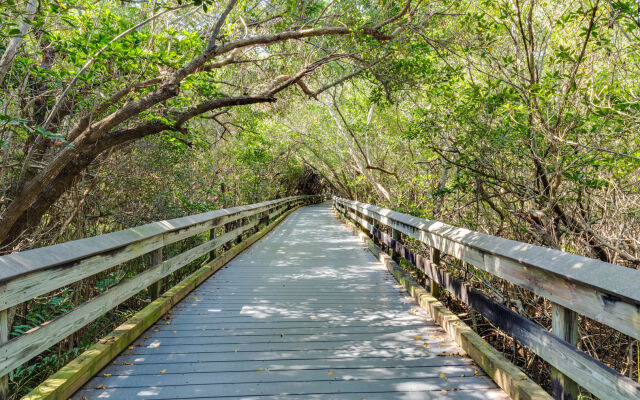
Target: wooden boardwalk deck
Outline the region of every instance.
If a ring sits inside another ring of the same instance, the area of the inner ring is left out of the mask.
[[[175,307],[167,318],[159,322],[74,395],[73,399],[203,399],[208,398],[255,399],[507,399],[506,395],[464,355],[462,351],[413,301],[386,270],[332,214],[326,203],[298,210],[266,237],[236,258]]]

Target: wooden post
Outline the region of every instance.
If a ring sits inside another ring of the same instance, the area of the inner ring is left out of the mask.
[[[149,286],[149,290],[151,301],[156,300],[160,296],[162,289],[162,278]],[[151,253],[151,268],[161,263],[163,258],[162,251],[162,247]]]
[[[230,222],[224,225],[224,232],[227,233],[233,230],[233,222]],[[224,246],[224,251],[228,251],[233,245],[233,241],[228,241]]]
[[[578,315],[577,313],[554,302],[552,305],[552,334],[571,344],[577,345],[578,339]],[[579,395],[579,388],[578,384],[554,368],[551,368],[551,378],[552,394],[555,399],[560,400],[577,400]]]
[[[236,227],[239,228],[244,226],[245,224],[245,220],[246,219],[242,218],[238,220],[237,219]],[[243,232],[241,232],[237,237],[235,243],[236,245],[240,243],[241,243],[242,239]]]
[[[392,239],[399,241],[401,236],[400,232],[398,230],[391,228],[392,230]],[[396,248],[392,248],[391,255],[394,260],[398,261],[398,254],[395,249]]]
[[[215,228],[213,228],[209,230],[209,241],[210,241],[216,238]],[[209,256],[209,260],[207,261],[213,261],[216,257],[216,249],[214,249],[210,251]]]
[[[8,309],[0,311],[0,344],[5,344],[8,340],[9,332],[8,313]],[[5,376],[0,377],[0,400],[8,400],[9,397],[8,392],[8,375],[3,375]]]
[[[430,252],[430,259],[431,263],[438,267],[440,266],[441,256],[440,250],[431,247]],[[430,280],[430,292],[432,296],[436,298],[436,299],[440,297],[442,291],[440,285],[433,280]]]

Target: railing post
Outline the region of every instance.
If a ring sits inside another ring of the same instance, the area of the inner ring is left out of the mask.
[[[552,333],[561,339],[573,345],[577,345],[578,339],[578,315],[577,313],[554,302],[552,305]],[[579,388],[578,384],[554,368],[551,368],[551,378],[552,394],[555,399],[560,400],[577,400],[579,395]]]
[[[431,263],[437,267],[440,267],[441,255],[440,250],[431,247],[430,252],[430,259]],[[430,281],[430,292],[432,296],[436,298],[436,299],[440,297],[442,289],[438,283],[437,284],[432,278]]]
[[[160,295],[162,290],[162,283],[163,279],[161,279],[149,286],[149,292],[151,300],[152,301],[156,300]],[[162,255],[162,247],[151,253],[151,268],[162,263],[163,256]]]
[[[242,228],[240,227],[244,226],[244,218],[239,218],[241,219],[238,219],[235,225],[235,228]],[[236,245],[240,243],[241,243],[242,239],[243,232],[241,231],[236,238],[235,243]]]
[[[0,311],[0,344],[4,344],[8,341],[9,333],[8,309]],[[9,398],[8,393],[8,375],[3,375],[5,376],[0,377],[0,400],[6,400]]]
[[[393,239],[397,242],[399,242],[401,234],[400,233],[398,230],[391,228],[392,238]],[[398,254],[396,250],[395,245],[391,250],[391,254],[392,258],[397,260],[398,258]]]
[[[209,241],[214,240],[216,236],[215,227],[209,230]],[[216,249],[214,249],[210,251],[209,256],[209,261],[213,261],[216,257]]]
[[[233,228],[234,222],[229,222],[224,225],[224,232],[227,233],[233,230]],[[224,245],[224,251],[227,251],[233,247],[235,239],[232,239]]]

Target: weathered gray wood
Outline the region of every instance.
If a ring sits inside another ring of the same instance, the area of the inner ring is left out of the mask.
[[[104,254],[99,254],[77,262],[73,266],[57,267],[20,276],[0,285],[0,309],[5,309],[29,300],[35,297],[65,286],[115,266],[129,260],[143,255],[150,252],[163,245],[162,236],[156,236],[127,246],[115,254],[108,253]]]
[[[211,240],[215,239],[216,235],[216,231],[214,227],[213,229],[209,230],[209,240]],[[209,260],[214,260],[216,257],[216,250],[212,250],[209,255]]]
[[[391,235],[394,240],[398,241],[400,240],[401,234],[398,230],[394,229],[391,230]],[[394,248],[391,249],[391,254],[392,258],[396,259],[398,255]]]
[[[8,310],[4,310],[0,311],[0,344],[4,344],[8,341],[9,331],[10,327],[8,321]],[[0,377],[0,400],[9,400],[8,389],[8,374],[2,374]]]
[[[288,394],[291,399],[315,393],[317,398],[327,398],[339,392],[342,399],[357,393],[360,399],[379,395],[383,398],[437,398],[439,393],[456,400],[465,390],[472,394],[461,398],[506,399],[468,357],[458,356],[462,351],[438,325],[426,321],[426,313],[406,298],[406,291],[398,286],[382,264],[366,251],[360,241],[331,216],[327,206],[299,209],[267,236],[240,255],[206,281],[172,310],[171,319],[158,323],[86,386],[92,391],[79,391],[74,397],[147,398],[214,397],[235,396],[243,399],[258,394],[266,398]],[[445,393],[443,389],[459,389]]]
[[[157,365],[163,363],[171,363],[171,373],[197,373],[202,371],[213,372],[244,371],[256,371],[260,369],[275,371],[301,370],[305,371],[323,369],[348,369],[355,368],[364,369],[385,368],[398,370],[416,368],[426,369],[450,376],[471,375],[475,374],[475,367],[467,364],[458,357],[452,357],[442,360],[437,357],[427,358],[409,358],[403,359],[390,357],[371,360],[367,359],[349,359],[299,360],[261,360],[211,361],[189,362],[185,359],[180,362],[173,362],[167,357],[163,358],[155,357],[152,362],[127,365],[117,364],[112,364],[105,368],[103,372],[116,376],[123,376],[147,374],[158,374]],[[478,375],[485,375],[481,370]]]
[[[552,303],[552,334],[573,345],[577,345],[578,339],[578,314],[560,305]],[[551,369],[552,392],[555,398],[559,400],[577,400],[580,392],[578,384],[555,368]]]
[[[239,207],[227,210],[235,210],[233,213],[216,217],[212,220],[176,231],[163,233],[156,225],[165,223],[169,226],[171,221],[164,221],[153,224],[154,230],[147,225],[127,230],[118,238],[105,238],[106,242],[113,247],[117,243],[123,244],[126,238],[134,237],[140,240],[132,240],[131,244],[104,252],[79,260],[71,254],[67,254],[67,259],[76,261],[70,261],[66,264],[51,268],[43,266],[47,259],[44,250],[49,248],[52,252],[51,265],[59,265],[62,259],[60,255],[56,256],[57,252],[63,252],[58,246],[63,246],[67,243],[34,250],[37,254],[28,255],[31,251],[0,257],[0,278],[6,271],[1,269],[12,263],[17,256],[25,263],[30,261],[36,263],[24,272],[0,284],[0,309],[5,309],[65,286],[167,245],[205,231],[213,229],[242,216],[262,212],[268,212],[274,208],[272,202],[267,202],[256,209],[251,207],[244,211],[238,211]],[[92,240],[96,238],[102,238],[108,235],[103,235],[82,240]],[[296,200],[288,197],[284,202],[289,203]],[[84,247],[86,251],[90,248],[90,244],[85,243]],[[217,215],[216,212],[204,213],[210,215]],[[75,251],[72,247],[67,251]],[[175,226],[182,226],[176,222]],[[156,232],[153,236],[150,232]],[[148,238],[139,239],[144,236]]]
[[[159,280],[149,286],[150,297],[152,301],[156,299],[160,296],[162,289],[162,280]],[[162,263],[163,253],[162,247],[151,253],[151,267],[156,266]]]
[[[152,284],[191,262],[201,257],[235,237],[240,230],[250,228],[251,224],[226,234],[193,248],[165,261],[110,289],[93,299],[78,306],[73,310],[26,333],[6,343],[0,345],[0,376],[7,373],[89,323],[124,301]]]
[[[214,398],[225,398],[229,396],[238,396],[244,398],[248,396],[265,396],[287,394],[293,398],[301,395],[310,394],[323,395],[356,393],[368,398],[367,393],[387,393],[391,395],[398,393],[404,393],[404,398],[416,397],[420,393],[432,399],[431,392],[443,394],[442,390],[453,389],[446,398],[456,400],[458,393],[466,391],[475,391],[474,396],[480,391],[494,388],[494,383],[486,377],[453,377],[445,380],[439,377],[430,379],[388,379],[361,381],[340,379],[339,376],[326,376],[328,372],[324,371],[318,380],[307,382],[246,382],[220,383],[215,385]],[[186,399],[211,393],[213,385],[207,384],[191,384],[189,385],[172,385],[152,386],[145,390],[138,385],[131,387],[107,387],[101,390],[93,390],[79,394],[76,398],[85,396],[89,399],[111,398],[126,399],[132,399],[146,394],[153,398],[160,399]],[[269,373],[264,374],[268,377]]]
[[[640,340],[640,290],[640,271],[556,250],[500,238],[436,222],[349,200],[336,199],[345,209],[357,211],[443,252],[534,292],[556,303],[609,326]]]
[[[441,257],[440,250],[431,247],[430,252],[430,260],[433,265],[439,267],[440,265]],[[439,284],[433,280],[430,280],[430,293],[433,297],[438,298],[442,295],[442,290]]]
[[[127,246],[158,235],[166,234],[165,240],[169,243],[186,238],[205,231],[212,227],[206,224],[216,219],[220,219],[218,225],[273,208],[280,204],[288,204],[315,196],[294,196],[286,198],[245,206],[241,206],[153,223],[117,232],[21,252],[0,257],[0,282],[4,282],[32,272],[65,264],[91,256]]]
[[[632,381],[573,347],[566,342],[555,340],[549,340],[550,334],[542,328],[531,321],[522,318],[518,321],[511,320],[507,327],[503,327],[513,336],[519,339],[522,343],[566,375],[560,383],[568,383],[568,393],[578,390],[571,386],[569,376],[588,390],[601,398],[626,400],[631,399],[640,399],[640,385]],[[556,304],[555,310],[556,316],[557,332],[575,343],[577,339],[577,316],[574,312]],[[366,229],[374,232],[374,226],[351,211],[347,211],[347,215]],[[489,320],[500,325],[496,319],[492,317],[491,312],[497,312],[501,305],[497,305],[492,309],[485,309],[484,314]],[[426,272],[434,279],[440,274],[446,274],[431,267]],[[470,293],[462,293],[464,302],[473,306]],[[557,317],[564,317],[565,324],[560,324],[561,318]],[[529,271],[524,266],[525,270],[523,275]],[[451,290],[452,294],[457,294],[455,290]],[[541,286],[548,282],[540,282]],[[565,297],[571,292],[565,292]]]
[[[471,365],[463,369],[442,367],[438,368],[423,368],[419,367],[409,368],[368,368],[330,369],[335,373],[328,377],[325,369],[319,373],[318,369],[310,370],[293,369],[289,370],[249,370],[208,372],[203,371],[193,375],[189,379],[189,385],[224,385],[263,382],[268,384],[279,382],[285,383],[323,381],[332,382],[386,380],[397,379],[409,381],[418,380],[431,380],[442,385],[441,388],[452,388],[462,384],[469,384],[471,379],[453,381],[462,374],[474,376],[474,369]],[[170,373],[170,366],[165,374],[161,374],[157,371],[153,374],[147,376],[129,375],[122,376],[96,377],[95,383],[110,388],[129,388],[133,387],[146,388],[150,386],[167,386],[184,384],[184,376],[180,373]],[[445,372],[456,373],[449,382],[439,376]],[[487,387],[486,377],[482,376],[483,389]]]

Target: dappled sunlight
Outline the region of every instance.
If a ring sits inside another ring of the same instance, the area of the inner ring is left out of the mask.
[[[327,205],[296,211],[281,225],[248,251],[243,253],[190,294],[89,383],[76,397],[125,399],[132,398],[169,399],[178,397],[207,398],[214,392],[218,396],[247,399],[256,396],[335,399],[434,399],[454,388],[458,397],[472,399],[506,399],[439,326],[435,325],[381,264],[331,215]]]

